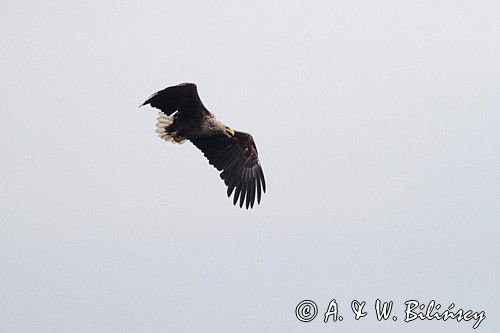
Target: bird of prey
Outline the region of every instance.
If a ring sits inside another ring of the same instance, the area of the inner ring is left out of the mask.
[[[263,172],[261,167],[255,142],[250,134],[233,130],[221,122],[205,108],[198,94],[196,85],[192,83],[183,83],[178,85],[169,87],[157,92],[147,99],[141,106],[149,104],[151,106],[160,110],[156,131],[163,140],[175,143],[183,143],[187,140],[191,141],[196,147],[202,151],[211,165],[221,172],[220,176],[226,184],[228,198],[234,192],[233,204],[236,205],[238,201],[241,208],[245,202],[247,208],[253,208],[256,196],[259,204],[261,199],[261,191],[265,193],[266,185]]]

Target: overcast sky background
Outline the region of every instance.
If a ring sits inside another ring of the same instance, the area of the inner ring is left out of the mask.
[[[404,322],[404,301],[412,299],[486,312],[487,317],[477,331],[490,332],[499,327],[500,263],[499,233],[500,161],[500,54],[499,5],[497,1],[255,1],[238,2],[138,1],[1,1],[0,10],[1,41],[0,88],[2,99],[0,190],[0,332],[185,332],[189,331],[302,332],[356,331],[383,332],[472,332],[472,322]],[[191,144],[174,145],[161,141],[154,132],[157,109],[137,106],[156,90],[185,81],[196,83],[205,106],[233,128],[250,132],[256,141],[269,188],[260,206],[248,211],[233,207],[218,173]],[[320,313],[312,323],[301,323],[294,316],[295,307],[302,299],[316,300]],[[372,308],[376,299],[393,300],[398,321],[377,322]],[[332,297],[338,301],[344,322],[323,324],[322,315]],[[352,299],[367,300],[368,317],[356,322],[349,307]]]

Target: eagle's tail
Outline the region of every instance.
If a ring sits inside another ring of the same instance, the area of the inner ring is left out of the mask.
[[[168,116],[162,112],[159,112],[159,117],[157,118],[156,129],[156,133],[158,133],[159,137],[168,142],[183,144],[186,140],[185,138],[177,135],[176,134],[174,126],[174,119],[172,116]]]

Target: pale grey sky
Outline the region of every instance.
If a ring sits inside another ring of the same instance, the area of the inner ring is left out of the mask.
[[[500,326],[499,210],[500,34],[498,27],[500,7],[497,1],[251,1],[240,2],[176,1],[3,1],[0,5],[1,44],[0,79],[2,102],[0,214],[0,331],[11,332],[238,332],[362,332],[472,332],[472,322],[403,322],[405,300],[414,299],[486,312],[487,317],[477,331],[492,332]],[[153,133],[157,110],[136,107],[156,90],[185,81],[196,82],[205,105],[230,127],[254,134],[269,188],[260,206],[251,211],[234,208],[217,173],[191,143],[181,146],[164,143]],[[294,308],[303,298],[317,301],[320,315],[308,324],[295,319]],[[398,321],[377,322],[372,309],[376,299],[393,300]],[[321,317],[332,297],[339,302],[343,322],[323,324]],[[367,300],[368,317],[356,322],[350,309],[352,299]]]

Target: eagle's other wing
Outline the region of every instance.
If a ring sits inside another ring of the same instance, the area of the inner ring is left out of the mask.
[[[178,85],[169,87],[157,92],[148,98],[141,106],[149,104],[153,107],[158,109],[169,116],[178,110],[180,116],[184,118],[190,117],[194,117],[202,115],[210,115],[210,112],[204,107],[198,94],[196,85],[192,83],[183,83]]]
[[[242,207],[246,197],[246,208],[253,207],[255,200],[255,195],[257,195],[257,202],[260,203],[261,195],[261,191],[265,193],[266,187],[264,176],[258,157],[257,148],[251,135],[246,133],[236,131],[234,136],[230,138],[224,135],[214,135],[205,137],[189,139],[193,144],[202,151],[211,164],[218,170],[222,172],[220,176],[228,187],[227,192],[229,198],[234,191],[233,205],[237,203],[239,198],[239,205]]]

